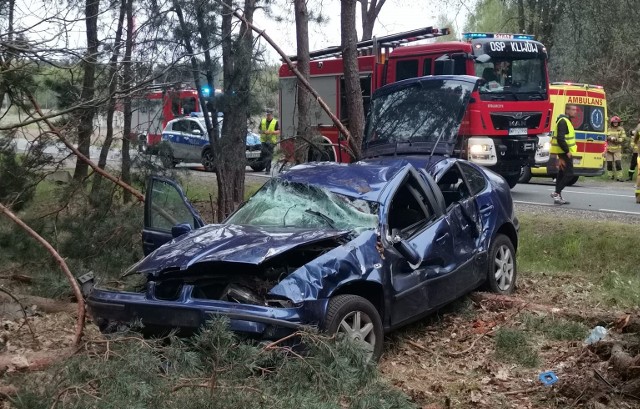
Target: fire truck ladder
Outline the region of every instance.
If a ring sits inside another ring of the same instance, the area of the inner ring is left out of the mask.
[[[363,41],[357,43],[357,56],[376,55],[379,62],[382,53],[388,55],[392,49],[404,44],[411,42],[438,37],[450,34],[449,28],[441,28],[428,27],[419,29],[390,35]],[[334,58],[340,57],[342,53],[342,46],[333,46],[323,49],[310,52],[310,60],[314,60]],[[297,61],[297,55],[288,57],[293,61]]]

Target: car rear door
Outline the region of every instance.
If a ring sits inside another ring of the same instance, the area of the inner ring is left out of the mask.
[[[150,176],[147,183],[144,212],[144,223],[142,235],[143,249],[145,256],[172,239],[181,233],[204,226],[203,220],[187,199],[183,191],[179,185],[170,179],[156,176]]]

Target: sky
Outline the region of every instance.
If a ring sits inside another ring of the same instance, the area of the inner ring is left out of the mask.
[[[435,25],[439,15],[445,15],[454,22],[454,28],[457,33],[462,32],[469,11],[473,6],[474,0],[387,0],[383,6],[374,27],[374,36],[383,36]],[[322,25],[311,24],[309,29],[310,49],[312,51],[340,44],[340,2],[336,0],[322,1],[309,2],[309,8],[313,2],[323,15],[329,18],[328,22]],[[293,21],[277,23],[270,20],[262,12],[255,15],[254,22],[259,28],[264,29],[288,55],[296,54],[295,37],[295,27]],[[357,3],[357,25],[358,38],[361,38],[360,3]],[[276,52],[269,47],[269,59],[273,61],[279,61],[280,59]],[[320,7],[316,5],[322,3]]]
[[[85,39],[82,7],[70,8],[59,2],[48,0],[17,0],[16,5],[16,15],[21,17],[20,26],[27,29],[30,39],[41,42],[40,46],[53,48],[68,47],[80,50],[84,47]],[[374,36],[382,36],[437,25],[438,18],[444,15],[454,23],[452,28],[458,33],[462,32],[465,21],[476,0],[387,0],[374,26]],[[329,20],[322,24],[312,23],[309,29],[311,51],[340,44],[340,0],[308,0],[309,9],[323,16]],[[293,6],[287,8],[272,8],[273,15],[285,16],[283,22],[276,22],[261,9],[257,10],[254,20],[255,25],[262,29],[289,55],[294,55],[296,51],[295,42],[295,25],[293,19]],[[115,16],[108,12],[101,16],[101,27],[114,29]],[[267,61],[274,63],[280,61],[280,56],[267,44]],[[359,39],[361,37],[360,2],[356,8],[356,27]],[[65,29],[61,31],[60,24],[66,20]]]

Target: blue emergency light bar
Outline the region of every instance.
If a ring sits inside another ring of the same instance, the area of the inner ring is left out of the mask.
[[[463,39],[467,40],[482,39],[498,39],[521,40],[534,40],[536,36],[527,34],[518,34],[496,33],[463,33],[462,35]]]

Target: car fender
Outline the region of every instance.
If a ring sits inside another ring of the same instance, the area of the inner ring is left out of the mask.
[[[306,301],[330,298],[337,291],[347,285],[360,281],[373,282],[382,286],[384,273],[384,264],[377,246],[379,239],[377,232],[373,230],[367,230],[349,242],[323,254],[319,257],[297,269],[270,290],[270,294],[287,298],[295,303],[300,303]]]

